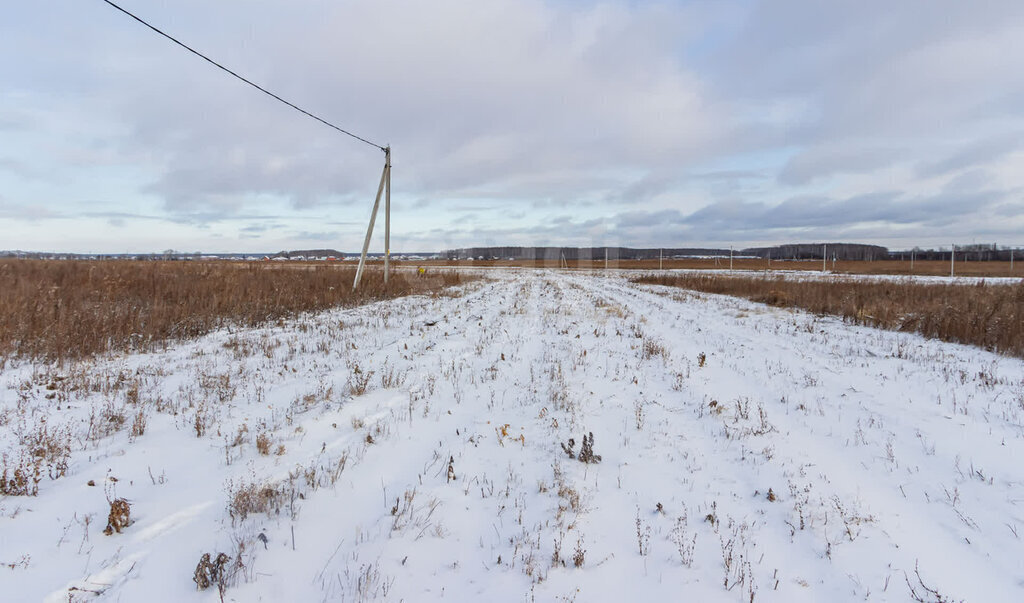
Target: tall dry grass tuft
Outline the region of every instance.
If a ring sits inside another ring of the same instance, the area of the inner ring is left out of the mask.
[[[851,323],[917,333],[946,341],[978,346],[988,350],[1024,358],[1024,280],[1013,285],[916,283],[911,281],[789,280],[782,278],[756,278],[701,274],[652,275],[635,278],[632,282],[672,286],[710,293],[738,296],[780,307],[798,307],[815,313],[836,315]]]
[[[383,272],[371,269],[365,272],[358,292],[351,291],[355,268],[334,266],[208,262],[59,261],[35,260],[4,260],[0,262],[0,360],[15,356],[57,361],[79,358],[103,352],[149,350],[158,342],[191,338],[228,325],[248,327],[306,312],[436,290],[463,282],[464,277],[456,272],[433,272],[423,277],[393,273],[387,288],[383,283]]]

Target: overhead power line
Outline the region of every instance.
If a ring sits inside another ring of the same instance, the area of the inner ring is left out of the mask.
[[[104,2],[160,35],[225,72],[271,97],[331,128],[348,136],[386,152],[387,148],[366,139],[342,128],[300,107],[246,78],[196,50],[125,9],[110,0],[103,0]]]

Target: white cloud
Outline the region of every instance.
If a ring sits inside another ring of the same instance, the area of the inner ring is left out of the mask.
[[[934,235],[967,237],[1014,222],[1013,207],[1020,200],[1024,121],[1024,5],[1015,1],[818,2],[789,0],[672,3],[520,0],[436,1],[377,0],[214,3],[189,0],[161,5],[125,0],[126,7],[297,103],[365,137],[394,146],[396,239],[427,248],[484,238],[617,237],[626,245],[685,245],[724,240],[730,233],[629,226],[619,215],[685,216],[735,207],[760,207],[773,220],[784,219],[792,198],[828,199],[819,227],[862,233],[862,220],[838,201],[892,192],[900,199],[931,199],[999,192],[1001,217],[973,216]],[[105,6],[57,0],[44,6],[22,5],[0,27],[0,76],[8,88],[0,96],[0,158],[0,227],[47,219],[46,211],[68,216],[100,211],[125,213],[117,219],[155,249],[187,246],[165,240],[161,220],[198,247],[210,231],[219,235],[213,247],[252,250],[254,231],[240,226],[249,215],[291,216],[260,232],[268,243],[337,235],[337,247],[356,247],[380,170],[380,152],[350,140],[250,90]],[[753,240],[803,236],[797,219],[792,226],[751,223],[735,235]],[[67,244],[68,237],[48,237],[45,228],[22,232],[14,247],[49,248]],[[908,231],[901,212],[895,221],[872,220],[873,240],[896,240]],[[572,216],[559,230],[543,226],[554,214]],[[309,219],[350,223],[336,228],[310,228]],[[157,220],[139,221],[130,216],[141,212]],[[484,211],[460,210],[466,200]]]

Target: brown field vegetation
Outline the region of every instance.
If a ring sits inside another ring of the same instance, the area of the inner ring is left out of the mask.
[[[1024,281],[1011,285],[993,285],[980,282],[976,285],[916,283],[908,280],[879,282],[838,279],[801,281],[778,278],[761,278],[693,273],[678,275],[649,275],[637,278],[632,282],[672,286],[710,293],[738,296],[780,307],[796,307],[820,314],[836,315],[851,323],[918,333],[945,341],[974,345],[994,351],[1024,358]]]
[[[828,270],[833,273],[856,274],[948,276],[950,272],[949,261],[915,261],[912,268],[910,261],[883,260],[879,261],[846,261],[828,262]],[[958,258],[955,272],[957,276],[992,277],[1024,277],[1024,260],[1015,263],[1012,272],[1008,261],[962,261]],[[418,262],[405,262],[410,265],[487,268],[494,267],[559,268],[559,260],[478,260],[474,261],[438,260],[425,260]],[[822,271],[822,260],[776,260],[738,258],[733,261],[734,270],[775,271]],[[661,265],[664,269],[719,270],[729,269],[729,258],[701,258],[665,259]],[[610,260],[608,266],[613,269],[634,270],[659,270],[659,259],[647,260]],[[604,258],[597,260],[573,260],[568,262],[569,269],[598,270],[605,268]]]
[[[351,291],[356,268],[349,266],[211,262],[175,262],[0,260],[0,362],[9,357],[27,357],[57,362],[110,351],[148,350],[157,342],[192,338],[227,325],[252,326],[302,313],[431,291],[462,282],[468,277],[453,271],[430,271],[424,276],[406,272],[393,272],[386,288],[383,283],[383,272],[373,266],[365,272],[358,292]]]

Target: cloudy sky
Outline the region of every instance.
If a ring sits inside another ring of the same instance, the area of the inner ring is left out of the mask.
[[[896,248],[982,242],[1024,245],[1024,3],[1019,0],[714,0],[690,2],[552,0],[120,0],[120,4],[278,94],[364,137],[393,147],[393,251],[429,250],[468,245],[616,245],[639,246],[745,245],[822,240],[872,242]],[[8,5],[0,22],[0,249],[106,252],[189,251],[257,252],[312,247],[359,249],[383,162],[383,153],[318,124],[222,73],[97,0],[49,0]]]

